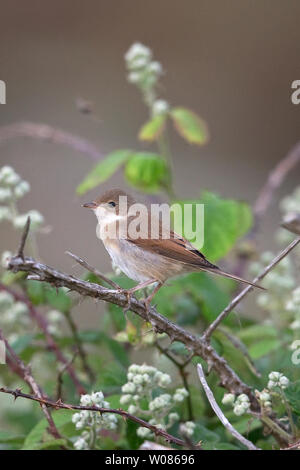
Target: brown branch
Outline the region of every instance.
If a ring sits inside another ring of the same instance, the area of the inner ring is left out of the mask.
[[[210,404],[215,413],[225,428],[238,440],[250,450],[262,450],[257,448],[254,444],[239,433],[231,424],[225,416],[222,411],[218,405],[210,388],[206,380],[201,364],[198,364],[197,367],[198,376]]]
[[[50,350],[54,353],[58,360],[60,362],[65,365],[68,372],[74,384],[79,395],[86,393],[85,389],[78,378],[75,370],[64,355],[55,341],[49,331],[47,319],[36,309],[27,297],[0,282],[0,291],[3,290],[9,293],[13,296],[16,301],[22,302],[26,304],[28,308],[30,317],[36,322],[39,327],[43,332],[45,336],[47,344]],[[17,258],[22,260],[22,257]]]
[[[32,395],[22,392],[18,389],[12,390],[5,387],[1,387],[0,392],[3,393],[9,394],[15,397],[15,399],[20,397],[38,402],[43,405],[47,407],[51,407],[55,409],[60,409],[77,410],[81,411],[85,410],[100,413],[110,413],[119,415],[136,423],[143,427],[147,428],[153,432],[156,436],[160,436],[168,442],[176,444],[180,446],[186,447],[186,441],[180,439],[170,434],[164,430],[153,425],[152,425],[144,420],[129,413],[124,410],[120,409],[103,408],[96,406],[88,406],[76,405],[64,403],[59,400],[56,402],[47,398],[44,398],[37,395]]]
[[[28,257],[23,258],[16,256],[10,259],[8,269],[14,272],[26,272],[35,279],[42,282],[47,282],[58,288],[65,287],[80,294],[80,295],[103,300],[110,303],[120,306],[122,308],[128,308],[146,321],[150,320],[156,331],[166,333],[172,341],[178,341],[184,344],[191,351],[191,355],[197,355],[203,358],[207,362],[208,370],[212,369],[216,372],[220,379],[220,384],[229,391],[235,394],[239,394],[244,393],[248,395],[251,405],[251,412],[256,412],[260,411],[260,406],[258,401],[250,386],[244,383],[231,368],[225,359],[219,356],[206,339],[193,335],[160,314],[157,311],[154,307],[147,309],[144,303],[131,296],[128,303],[128,298],[126,294],[118,289],[114,290],[106,288],[98,284],[85,281],[61,272],[55,269]],[[278,437],[275,429],[274,434],[276,438]],[[296,239],[294,246],[299,242]],[[290,245],[287,250],[292,249]]]
[[[39,140],[56,144],[60,144],[71,148],[79,152],[87,155],[96,160],[103,158],[103,154],[95,146],[85,139],[70,133],[50,126],[46,124],[27,122],[20,122],[0,127],[0,145],[10,140],[23,137],[28,137]]]
[[[230,367],[224,358],[220,357],[207,341],[203,341],[198,337],[191,334],[162,315],[158,313],[156,309],[152,306],[148,312],[144,303],[133,297],[129,298],[129,306],[130,310],[138,315],[147,322],[150,318],[152,323],[158,332],[164,332],[170,337],[171,341],[178,341],[183,343],[192,352],[202,357],[207,362],[210,369],[214,369],[219,376],[222,384],[225,388],[234,393],[246,393],[249,397],[255,409],[259,408],[258,402],[251,390],[251,388],[242,381]],[[49,283],[57,287],[65,287],[82,295],[106,301],[124,308],[128,307],[128,298],[122,291],[109,289],[97,284],[85,281],[64,273],[28,257],[24,259],[16,256],[9,261],[9,269],[15,272],[26,272],[34,276],[36,280]]]
[[[65,311],[64,314],[66,320],[72,333],[73,338],[77,348],[77,352],[80,358],[82,365],[83,370],[85,371],[91,383],[95,381],[95,375],[88,362],[86,353],[80,337],[78,331],[77,326],[72,316],[71,311]]]
[[[28,216],[26,222],[22,235],[21,241],[17,252],[17,255],[23,258],[24,258],[24,250],[25,244],[29,233],[31,218],[30,220],[30,216]]]
[[[12,349],[7,340],[3,335],[1,328],[0,331],[0,338],[4,343],[7,351],[9,352],[11,359],[10,363],[14,363],[14,369],[23,380],[28,384],[32,391],[38,398],[40,401],[41,407],[49,425],[49,432],[57,439],[62,437],[58,431],[56,427],[51,414],[47,407],[43,402],[43,393],[41,389],[34,379],[32,375],[29,367],[24,364],[22,360],[18,357],[14,350]]]
[[[275,190],[280,187],[280,186],[288,174],[300,161],[300,143],[297,143],[289,152],[285,158],[283,158],[271,172],[265,184],[261,190],[258,196],[254,205],[254,214],[256,218],[256,226],[270,205]]]
[[[249,285],[239,293],[228,305],[210,325],[206,330],[202,336],[203,341],[207,341],[218,326],[229,314],[241,301],[249,292],[253,290],[253,286]],[[255,284],[264,278],[274,267],[298,245],[300,241],[300,237],[296,239],[286,248],[278,255],[274,258],[270,264],[253,280],[254,285]]]
[[[66,254],[70,256],[72,258],[79,264],[103,281],[109,285],[114,289],[121,289],[119,285],[101,273],[100,271],[93,267],[84,260],[71,252],[67,251],[66,250]]]

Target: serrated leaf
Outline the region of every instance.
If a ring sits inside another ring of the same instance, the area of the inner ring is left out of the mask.
[[[250,229],[252,222],[252,215],[250,207],[246,203],[233,200],[220,198],[219,196],[209,192],[204,192],[199,200],[178,201],[175,203],[182,206],[184,212],[184,204],[188,203],[192,205],[192,210],[187,211],[186,217],[184,217],[183,224],[180,218],[174,217],[174,227],[175,231],[189,238],[192,243],[207,256],[210,261],[216,261],[226,255],[233,247],[238,239]],[[196,225],[203,222],[202,220],[196,222],[196,204],[203,204],[204,207],[204,225]],[[191,227],[197,234],[195,240],[191,240]],[[204,237],[198,236],[202,229]],[[203,247],[201,242],[204,241]]]
[[[150,142],[158,139],[158,138],[161,134],[163,132],[167,115],[165,114],[161,114],[163,115],[159,115],[155,116],[143,125],[139,132],[138,138],[141,140]]]
[[[167,166],[165,160],[160,155],[149,152],[138,152],[133,154],[127,163],[125,169],[125,176],[129,184],[135,188],[150,193],[154,193],[160,190],[167,178]]]
[[[300,415],[300,380],[297,381],[289,385],[287,389],[284,390],[286,397],[294,412],[298,415]]]
[[[49,425],[45,418],[40,421],[34,427],[27,436],[25,440],[23,445],[22,450],[29,450],[37,448],[38,445],[48,441],[50,436],[48,433],[47,429]],[[53,412],[52,415],[55,424],[58,429],[66,423],[71,421],[72,415],[71,411],[58,410],[60,411]]]
[[[76,190],[77,194],[82,195],[102,183],[108,179],[129,159],[132,152],[126,149],[127,150],[118,150],[111,153],[104,159],[99,162],[84,179],[79,185]]]
[[[204,120],[203,120],[194,112],[188,109],[182,107],[178,107],[171,110],[170,114],[177,132],[186,140],[191,144],[204,145],[208,140],[209,136],[207,126]]]

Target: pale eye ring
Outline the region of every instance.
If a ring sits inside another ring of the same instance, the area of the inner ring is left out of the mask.
[[[112,207],[116,207],[116,203],[114,201],[111,201],[107,203]]]

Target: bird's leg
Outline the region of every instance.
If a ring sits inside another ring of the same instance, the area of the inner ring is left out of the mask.
[[[127,305],[123,310],[125,316],[130,307],[130,303],[131,299],[133,293],[150,285],[158,281],[154,280],[156,279],[151,279],[146,281],[145,281],[129,289],[120,289],[119,293],[120,292],[125,294],[127,298]]]

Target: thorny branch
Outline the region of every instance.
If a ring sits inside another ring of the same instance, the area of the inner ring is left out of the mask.
[[[32,391],[35,395],[40,401],[41,407],[49,425],[49,431],[53,436],[55,438],[62,438],[56,427],[51,414],[46,405],[42,402],[43,398],[43,393],[39,385],[37,384],[32,375],[29,367],[25,365],[10,346],[3,334],[0,328],[0,338],[4,343],[7,351],[9,352],[11,361],[13,365],[13,369],[30,387]]]
[[[153,326],[157,331],[166,333],[172,341],[178,341],[184,344],[191,353],[191,355],[200,356],[207,362],[209,372],[212,368],[218,375],[222,386],[232,393],[237,394],[243,393],[247,394],[251,403],[251,411],[258,412],[260,408],[258,401],[253,392],[250,386],[244,383],[231,368],[224,358],[220,357],[209,343],[208,336],[205,335],[201,338],[190,333],[163,316],[152,306],[148,312],[143,302],[142,303],[132,296],[129,300],[129,309],[146,321],[150,319]],[[25,272],[30,275],[27,277],[43,282],[47,282],[57,287],[65,287],[82,295],[101,300],[117,305],[123,308],[128,306],[128,300],[127,295],[118,289],[115,290],[106,288],[98,284],[85,281],[59,271],[42,263],[38,262],[34,259],[29,257],[23,257],[23,252],[20,256],[11,257],[8,268],[14,272]],[[285,256],[299,243],[300,237],[287,247],[258,277],[258,280],[263,277]],[[218,322],[214,329],[220,322],[253,288],[247,286],[229,305],[221,314],[222,318],[218,318]],[[272,427],[275,437],[282,440],[282,436],[276,432],[276,427]]]
[[[241,291],[227,306],[219,315],[210,325],[207,329],[202,336],[202,340],[208,340],[212,334],[218,326],[228,315],[241,301],[253,288],[251,285],[249,285]],[[273,259],[272,261],[253,281],[254,284],[260,281],[286,256],[298,245],[300,241],[300,237],[291,242],[289,246]]]
[[[56,409],[60,409],[77,410],[82,411],[84,410],[101,413],[111,413],[119,415],[136,423],[143,427],[147,428],[152,431],[155,435],[164,438],[168,442],[176,444],[180,446],[187,447],[187,442],[172,435],[162,429],[150,424],[142,419],[135,416],[121,409],[117,409],[103,408],[96,406],[88,406],[76,405],[64,403],[59,400],[55,402],[55,401],[35,395],[31,395],[23,392],[19,389],[12,390],[5,387],[1,387],[0,392],[3,393],[9,394],[15,397],[15,399],[20,397],[39,402],[42,406],[49,407]],[[198,450],[201,446],[197,446]]]
[[[47,319],[38,311],[28,299],[28,298],[16,291],[11,288],[0,282],[0,291],[3,290],[9,293],[13,296],[16,301],[22,302],[26,304],[28,308],[30,317],[36,322],[39,327],[43,332],[45,336],[47,344],[49,348],[55,355],[59,362],[60,362],[65,366],[77,390],[78,394],[82,394],[86,391],[76,374],[75,370],[64,355],[52,336],[49,331]],[[20,257],[23,258],[23,253],[21,253]]]

